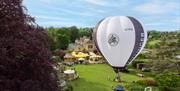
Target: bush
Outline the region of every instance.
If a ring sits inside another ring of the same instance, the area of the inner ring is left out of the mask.
[[[170,88],[174,87],[172,88],[180,87],[180,76],[175,74],[167,73],[163,73],[165,74],[160,74],[155,77],[156,80],[158,85],[161,89],[166,89]]]
[[[126,87],[128,90],[129,91],[144,91],[145,86],[140,85],[135,83],[131,83],[131,84],[126,86]]]
[[[53,53],[54,56],[58,56],[61,57],[59,58],[63,60],[66,53],[64,50],[55,50]]]
[[[126,73],[127,73],[131,72],[126,68],[125,68],[120,71]]]
[[[53,61],[57,63],[58,62],[62,62],[63,60],[58,56],[54,56],[52,57]]]
[[[147,59],[146,54],[139,54],[137,57],[137,59],[146,59],[146,57]]]
[[[179,91],[180,89],[180,87],[161,87],[159,88],[163,91]]]
[[[146,79],[148,78],[141,80],[139,80],[135,83],[141,84],[139,85],[152,86],[156,86],[157,85],[156,81],[152,79]]]

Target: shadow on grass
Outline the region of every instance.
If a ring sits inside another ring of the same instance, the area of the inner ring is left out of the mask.
[[[111,88],[111,87],[104,84],[99,83],[95,82],[86,81],[84,78],[80,78],[80,79],[75,80],[71,82],[71,83],[73,87],[73,91],[108,91],[113,88]]]

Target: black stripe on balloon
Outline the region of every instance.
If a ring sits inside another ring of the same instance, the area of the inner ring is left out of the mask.
[[[126,65],[132,61],[132,60],[138,53],[141,49],[141,48],[143,45],[144,40],[144,36],[145,36],[143,28],[139,21],[138,22],[135,18],[127,16],[132,22],[134,26],[135,31],[134,29],[135,33],[135,42],[133,50],[129,59],[127,63],[126,64]]]
[[[104,19],[105,21],[105,18],[99,21],[94,29],[93,38],[93,40],[97,49],[100,53],[103,57],[103,55],[102,52],[101,52],[97,43],[97,31],[99,27],[99,26]]]

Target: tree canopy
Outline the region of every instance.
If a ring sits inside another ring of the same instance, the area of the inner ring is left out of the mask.
[[[47,29],[48,31],[49,41],[51,50],[62,49],[64,50],[67,49],[67,48],[69,44],[70,43],[74,43],[76,39],[80,38],[81,37],[86,36],[90,38],[91,40],[92,38],[92,34],[93,30],[90,28],[78,28],[74,26],[70,27],[55,28],[51,27]]]
[[[56,73],[54,69],[53,68],[53,64],[51,60],[51,53],[48,47],[47,36],[47,35],[43,28],[35,24],[35,19],[23,12],[27,10],[25,8],[22,4],[22,0],[0,0],[0,54],[0,91],[58,91],[58,86]]]

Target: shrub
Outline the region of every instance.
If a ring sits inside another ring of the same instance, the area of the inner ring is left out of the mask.
[[[60,59],[64,60],[64,57],[66,53],[64,50],[55,50],[53,53],[54,56],[59,56],[60,58]]]
[[[132,83],[126,86],[127,89],[128,87],[128,91],[144,91],[145,86],[140,85],[135,83]]]
[[[148,78],[141,80],[139,80],[135,83],[141,84],[139,85],[152,86],[156,86],[157,85],[156,81],[152,79],[146,79]]]
[[[58,56],[53,56],[52,58],[55,63],[62,62],[63,60]]]
[[[172,88],[180,87],[180,76],[175,74],[169,73],[163,73],[165,74],[161,74],[157,75],[155,79],[156,79],[158,86],[162,88],[162,89],[166,89],[170,88],[174,87]]]
[[[127,73],[131,72],[126,68],[125,68],[120,71],[126,73]]]

